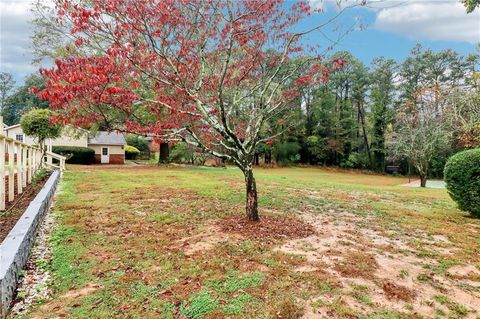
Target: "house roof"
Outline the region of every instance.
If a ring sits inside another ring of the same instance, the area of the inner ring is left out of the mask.
[[[124,134],[114,132],[98,131],[94,137],[90,137],[88,141],[88,144],[99,145],[125,145],[126,141],[123,135]]]
[[[7,130],[18,127],[22,124],[14,124],[16,125],[6,126],[5,125],[4,130]]]

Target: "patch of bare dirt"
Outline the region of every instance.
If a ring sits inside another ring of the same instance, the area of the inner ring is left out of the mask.
[[[61,299],[75,299],[89,295],[97,290],[97,289],[101,287],[97,284],[87,284],[85,287],[69,291],[59,297]]]
[[[440,265],[436,259],[421,256],[411,244],[412,240],[424,240],[427,235],[420,232],[406,233],[394,225],[388,229],[379,229],[378,224],[373,216],[358,216],[342,209],[328,209],[320,213],[307,207],[304,211],[299,211],[298,215],[307,223],[315,227],[315,232],[308,237],[291,240],[275,249],[281,252],[305,257],[305,263],[295,267],[297,271],[312,272],[318,263],[324,264],[323,271],[328,272],[333,279],[341,282],[343,286],[341,296],[326,294],[311,298],[307,302],[305,315],[301,318],[346,318],[336,313],[330,312],[332,308],[344,308],[347,319],[350,313],[367,315],[374,309],[385,308],[408,314],[408,316],[422,316],[426,318],[434,318],[438,309],[448,314],[450,309],[436,300],[436,296],[445,295],[452,303],[463,306],[468,311],[463,318],[476,318],[480,313],[480,291],[476,290],[474,285],[463,285],[455,276],[465,276],[471,279],[475,279],[476,268],[473,266],[453,267],[446,273],[431,271],[425,266],[434,267]],[[371,304],[360,302],[347,294],[357,285],[368,287],[367,297],[371,300]],[[430,245],[448,248],[450,242],[444,236],[434,236]]]
[[[463,266],[457,265],[459,266],[454,266],[448,269],[448,274],[453,277],[455,278],[462,279],[469,279],[478,280],[480,283],[480,270],[473,265],[467,265]]]
[[[329,295],[321,298],[314,298],[310,303],[306,305],[304,313],[300,318],[305,319],[333,318],[352,319],[358,319],[358,313],[365,309],[365,306],[350,296],[346,296],[336,297]],[[326,307],[321,305],[330,305],[333,307]],[[322,304],[319,306],[316,304],[318,303]]]
[[[183,238],[179,240],[177,245],[174,247],[183,251],[185,255],[189,256],[208,251],[214,248],[218,244],[224,242],[235,242],[243,239],[243,236],[233,233],[227,234],[222,231],[218,225],[207,225],[204,230],[199,234]]]
[[[102,286],[98,284],[92,283],[86,283],[85,287],[69,291],[60,296],[56,299],[44,304],[40,307],[41,311],[45,312],[51,315],[55,315],[57,316],[52,318],[69,318],[68,309],[71,305],[73,307],[77,307],[81,305],[81,299],[93,293]],[[31,319],[42,319],[43,317],[36,316]]]

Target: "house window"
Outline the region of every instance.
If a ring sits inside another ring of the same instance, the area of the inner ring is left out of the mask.
[[[102,155],[104,155],[104,156],[108,155],[108,148],[104,147],[106,148],[102,148]]]
[[[24,142],[24,135],[22,134],[16,134],[15,138],[17,141]]]

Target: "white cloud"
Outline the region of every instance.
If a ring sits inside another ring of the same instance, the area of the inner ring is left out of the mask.
[[[0,2],[0,15],[3,16],[21,16],[25,15],[26,12],[28,12],[30,3],[29,1],[21,1],[23,0],[13,1],[3,0],[1,1]]]
[[[0,71],[12,73],[18,83],[22,81],[25,76],[37,70],[39,68],[31,65],[32,57],[31,45],[30,44],[31,27],[29,23],[32,17],[30,10],[30,6],[31,0],[0,0]]]
[[[364,8],[369,10],[375,13],[375,21],[373,24],[374,29],[400,34],[415,40],[441,40],[467,42],[476,44],[480,42],[480,10],[476,9],[473,13],[467,14],[464,6],[457,0],[367,0],[365,4]],[[311,7],[315,9],[329,10],[331,8],[342,8],[348,6],[353,6],[363,2],[362,0],[309,0]]]
[[[374,28],[384,31],[398,33],[413,39],[457,41],[476,43],[480,42],[480,12],[479,10],[467,15],[463,5],[457,1],[411,1],[391,7],[380,9],[377,13]]]
[[[326,11],[327,7],[334,8],[337,10],[349,6],[353,6],[358,5],[363,2],[361,1],[363,0],[308,0],[311,7],[311,8],[316,9],[322,9]]]
[[[322,0],[309,0],[310,7],[314,9],[322,9],[324,6],[324,1]]]

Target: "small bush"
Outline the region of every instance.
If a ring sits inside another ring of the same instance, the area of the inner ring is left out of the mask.
[[[480,148],[464,151],[456,154],[449,159],[446,164],[444,174],[448,192],[452,198],[458,205],[461,210],[467,211],[475,215],[480,217]]]
[[[38,184],[48,177],[49,173],[47,170],[42,168],[36,171],[32,178],[32,182],[34,185]]]
[[[277,162],[281,164],[287,164],[297,162],[300,160],[300,156],[299,152],[301,147],[298,143],[294,142],[286,142],[282,143],[278,143],[273,146],[273,154]]]
[[[125,155],[126,159],[133,160],[137,159],[137,158],[140,153],[140,151],[135,147],[130,145],[126,145],[125,148]]]
[[[85,147],[61,146],[55,146],[51,148],[53,152],[62,155],[66,157],[66,162],[70,164],[91,164],[95,162],[95,150]]]
[[[169,155],[169,160],[170,162],[179,163],[187,162],[188,163],[193,163],[194,161],[194,153],[191,147],[190,147],[185,143],[179,142],[173,146]]]
[[[352,168],[359,169],[367,167],[369,163],[368,164],[368,159],[364,154],[356,153],[358,152],[354,152],[350,154],[349,154],[348,158],[346,161],[342,162],[340,166],[346,168]]]
[[[145,140],[145,138],[141,136],[133,134],[129,134],[126,136],[126,140],[127,144],[136,148],[141,152],[148,152],[149,150],[149,144],[147,140]]]

